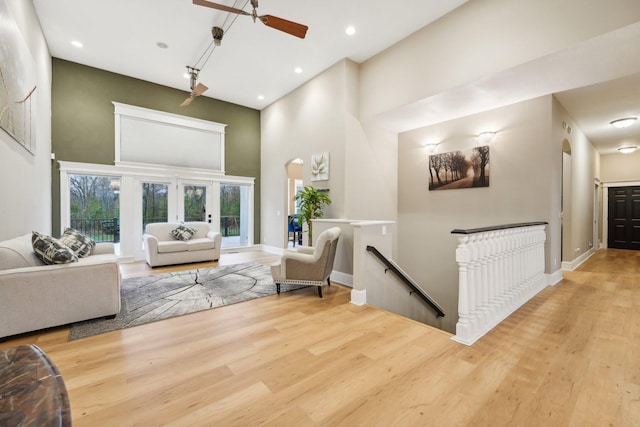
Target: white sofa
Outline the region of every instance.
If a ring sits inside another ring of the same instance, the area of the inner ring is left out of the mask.
[[[114,315],[119,313],[121,304],[120,295],[121,277],[117,260],[112,243],[96,243],[89,256],[67,264],[46,265],[34,254],[31,242],[31,233],[0,242],[0,338],[89,319]]]
[[[208,222],[188,222],[182,223],[170,222],[150,223],[146,225],[143,238],[146,262],[152,267],[177,264],[211,261],[217,261],[220,256],[222,237],[220,233],[212,229]],[[196,233],[186,241],[176,239],[170,232],[181,224],[194,229]]]

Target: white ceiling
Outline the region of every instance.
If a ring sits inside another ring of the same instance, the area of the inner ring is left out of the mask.
[[[189,81],[183,77],[186,64],[203,68],[198,79],[210,89],[203,95],[257,109],[264,108],[343,58],[362,62],[461,5],[468,0],[403,0],[400,6],[387,0],[260,0],[259,13],[277,16],[310,26],[306,38],[302,40],[252,21],[250,17],[231,14],[195,5],[189,0],[33,0],[52,56],[179,89],[189,92]],[[400,131],[430,124],[414,120],[436,103],[444,113],[432,119],[444,120],[552,92],[602,154],[615,153],[617,148],[626,145],[640,145],[640,123],[622,131],[609,126],[611,120],[630,115],[640,117],[640,25],[636,25],[569,50],[499,74],[392,112],[385,118],[390,126]],[[211,30],[212,26],[222,26],[226,31],[220,47],[215,48],[203,67],[202,55],[212,43]],[[219,0],[218,3],[250,11],[248,0]],[[350,37],[344,33],[348,24],[356,27],[356,34]],[[85,46],[79,49],[71,45],[72,40],[79,40]],[[484,95],[482,99],[476,99],[479,87]],[[167,44],[166,50],[156,46],[159,42]],[[293,71],[296,67],[304,69],[299,75]],[[460,105],[466,105],[469,111],[460,111]],[[626,52],[616,45],[623,41]],[[539,79],[541,68],[547,78]]]
[[[263,15],[268,14],[307,25],[309,29],[304,40],[251,21],[251,17],[232,14],[192,4],[192,0],[33,0],[52,55],[59,58],[188,91],[190,82],[183,77],[187,65],[194,65],[212,43],[211,28],[218,25],[226,30],[221,45],[215,49],[200,73],[199,80],[209,87],[206,96],[258,109],[262,109],[343,58],[361,62],[365,60],[466,2],[466,0],[403,0],[403,8],[393,7],[388,0],[260,0],[258,11]],[[251,11],[249,0],[218,0],[218,3]],[[354,36],[347,36],[344,29],[351,24],[358,30]],[[79,40],[85,46],[81,49],[71,46],[71,40]],[[168,49],[158,48],[157,42],[167,43]],[[304,69],[300,75],[293,72],[296,66]],[[260,101],[257,95],[262,95],[266,98]]]

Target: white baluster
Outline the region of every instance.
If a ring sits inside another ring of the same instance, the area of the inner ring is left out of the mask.
[[[456,252],[456,259],[459,264],[459,319],[454,340],[470,345],[521,306],[546,286],[544,271],[545,267],[544,250],[546,236],[544,224],[486,231],[467,235],[459,238],[460,243]]]

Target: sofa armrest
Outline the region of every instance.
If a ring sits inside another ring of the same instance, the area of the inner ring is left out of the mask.
[[[115,254],[114,245],[112,242],[99,242],[93,247],[91,252],[90,255],[112,254]]]
[[[149,234],[143,234],[143,239],[144,243],[145,251],[149,253],[157,253],[158,251],[158,240],[156,236]]]
[[[221,247],[222,237],[221,233],[217,231],[211,230],[207,233],[207,238],[208,238],[214,241],[214,248],[219,248]]]
[[[307,254],[313,254],[315,251],[315,247],[311,246],[299,246],[297,250],[298,253]]]

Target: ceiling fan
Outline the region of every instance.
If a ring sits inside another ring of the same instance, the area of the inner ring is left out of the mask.
[[[251,16],[254,22],[259,19],[265,25],[278,30],[303,39],[305,38],[308,27],[304,25],[281,18],[270,15],[258,15],[257,11],[258,5],[258,0],[251,0],[251,4],[253,9],[251,13],[240,9],[204,0],[193,0],[193,4],[207,7],[241,15]]]
[[[196,84],[198,76],[200,70],[193,67],[187,66],[187,70],[190,77],[190,84],[191,92],[188,98],[180,104],[181,107],[188,106],[192,101],[195,97],[199,96],[207,90],[208,90],[208,87],[201,83]]]

